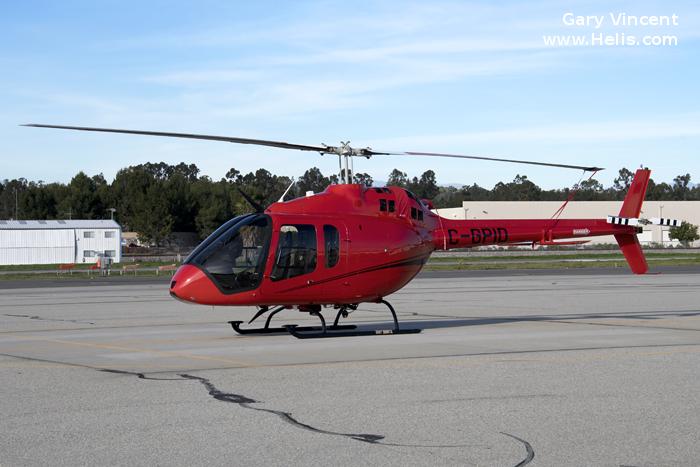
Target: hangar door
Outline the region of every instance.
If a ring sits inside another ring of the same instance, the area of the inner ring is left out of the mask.
[[[75,261],[75,235],[72,229],[44,230],[0,230],[0,264],[7,265],[38,264],[50,264],[71,263]]]

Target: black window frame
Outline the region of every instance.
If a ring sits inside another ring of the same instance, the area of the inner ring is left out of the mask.
[[[330,269],[338,265],[340,261],[341,246],[340,237],[340,232],[336,226],[328,224],[324,224],[323,228],[324,242],[324,253],[325,257],[324,262],[326,268]]]

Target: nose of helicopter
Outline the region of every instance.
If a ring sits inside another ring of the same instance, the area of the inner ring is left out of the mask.
[[[179,300],[195,303],[203,303],[207,301],[207,297],[216,292],[216,288],[211,281],[202,270],[195,266],[188,264],[180,266],[172,278],[170,286],[170,295]]]

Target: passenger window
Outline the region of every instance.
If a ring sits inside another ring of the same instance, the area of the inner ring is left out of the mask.
[[[281,227],[280,232],[275,262],[271,276],[271,280],[276,281],[290,278],[309,273],[315,270],[317,261],[316,232],[314,226],[310,225],[285,225]]]
[[[419,209],[417,213],[417,218],[419,221],[423,221],[424,217],[423,211]]]
[[[415,207],[411,207],[411,218],[413,219],[417,219],[417,209]]]
[[[338,228],[330,225],[324,225],[325,258],[325,264],[327,268],[332,268],[339,262],[339,253],[340,245]]]
[[[380,199],[379,202],[380,207],[380,211],[386,212],[387,210],[387,200],[385,199]]]
[[[388,203],[388,211],[391,212],[395,212],[395,201],[393,200],[389,200]]]

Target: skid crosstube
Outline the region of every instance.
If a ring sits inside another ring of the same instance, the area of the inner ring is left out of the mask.
[[[355,330],[337,330],[336,324],[341,313],[336,317],[334,326],[326,326],[325,320],[319,311],[311,311],[310,314],[319,318],[321,322],[321,326],[320,330],[308,331],[301,327],[290,325],[285,326],[289,333],[295,337],[301,339],[324,338],[344,337],[365,336],[376,336],[420,333],[422,329],[400,329],[397,317],[394,308],[386,300],[380,300],[376,303],[383,303],[388,307],[392,315],[394,325],[393,329]]]

